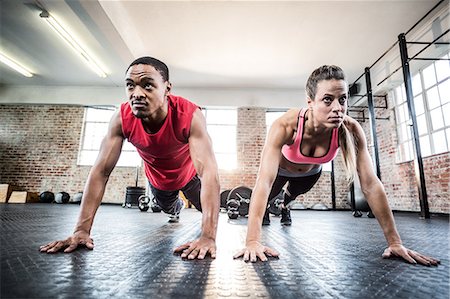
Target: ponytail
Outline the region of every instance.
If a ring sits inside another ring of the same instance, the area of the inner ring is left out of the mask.
[[[356,145],[357,143],[353,135],[349,130],[344,121],[338,130],[340,147],[342,153],[344,164],[344,168],[346,176],[347,181],[349,185],[354,181],[357,172],[356,163],[356,156],[357,152],[356,150],[357,146]]]

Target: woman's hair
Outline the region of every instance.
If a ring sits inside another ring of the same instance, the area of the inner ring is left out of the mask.
[[[344,168],[347,180],[349,184],[353,181],[357,172],[356,167],[357,143],[353,135],[349,130],[344,121],[338,130],[339,142],[344,162]],[[314,100],[317,90],[318,83],[323,80],[342,80],[346,81],[345,75],[343,71],[340,67],[333,65],[323,65],[312,72],[307,81],[306,86],[306,94],[309,99]]]

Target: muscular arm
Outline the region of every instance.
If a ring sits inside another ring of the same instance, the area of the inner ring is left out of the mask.
[[[181,257],[191,259],[203,259],[208,252],[214,259],[216,255],[216,246],[215,242],[217,229],[220,201],[220,190],[217,165],[214,154],[211,141],[206,129],[206,122],[201,110],[195,110],[191,125],[189,140],[190,155],[196,170],[201,180],[201,191],[200,198],[202,209],[202,231],[201,235],[198,239],[184,244],[174,249],[175,252],[182,252]]]
[[[101,145],[99,154],[95,163],[90,172],[84,189],[78,221],[75,227],[73,235],[64,240],[51,242],[40,247],[41,252],[53,253],[65,249],[64,252],[71,252],[80,245],[84,245],[90,249],[94,247],[93,241],[90,237],[90,233],[96,212],[101,202],[109,176],[116,164],[121,152],[123,140],[120,115],[116,112],[111,120],[107,134],[104,138]]]
[[[413,250],[407,248],[402,245],[402,241],[396,227],[393,215],[388,203],[387,197],[382,184],[375,174],[373,170],[371,159],[367,148],[365,136],[361,126],[354,119],[349,119],[351,130],[358,141],[357,165],[357,169],[363,192],[373,213],[378,221],[382,229],[388,244],[388,248],[386,248],[382,256],[385,258],[396,256],[401,257],[412,264],[420,263],[427,266],[440,264],[439,260],[424,255]]]
[[[196,170],[201,180],[201,195],[200,195],[202,210],[202,237],[209,238],[215,240],[217,228],[220,200],[220,189],[217,165],[213,151],[212,144],[206,129],[206,122],[201,110],[196,110],[194,113],[191,126],[189,141],[190,154]]]
[[[270,248],[265,246],[260,243],[261,235],[261,229],[262,219],[266,209],[268,199],[272,186],[277,174],[282,155],[281,152],[282,146],[292,139],[293,131],[289,123],[293,121],[296,122],[298,111],[290,111],[274,122],[270,130],[264,147],[262,153],[260,166],[255,186],[251,197],[248,220],[248,227],[246,241],[246,248],[234,255],[234,259],[243,255],[244,260],[255,262],[259,257],[263,262],[267,260],[266,254],[270,256],[278,256],[278,252]]]
[[[110,123],[107,134],[102,141],[99,154],[89,174],[83,194],[83,199],[81,205],[81,209],[78,221],[75,228],[75,232],[80,230],[90,233],[95,214],[100,204],[104,194],[107,181],[119,158],[121,151],[124,138],[122,134],[122,128],[119,110],[113,116]]]
[[[250,204],[248,220],[248,228],[246,242],[247,243],[254,241],[259,242],[261,237],[261,227],[262,221],[267,205],[268,197],[277,174],[281,156],[281,148],[284,142],[285,129],[278,123],[274,123],[270,131],[266,142],[262,152],[260,167],[253,192],[252,193]]]
[[[372,211],[379,223],[383,231],[385,237],[389,245],[402,243],[401,239],[396,229],[394,218],[388,203],[387,197],[382,184],[374,172],[371,158],[367,148],[366,137],[360,125],[352,119],[349,119],[351,131],[357,139],[357,170],[361,185],[362,191],[365,196]]]

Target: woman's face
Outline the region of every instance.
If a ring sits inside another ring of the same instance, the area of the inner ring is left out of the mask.
[[[340,126],[346,113],[347,107],[348,87],[346,82],[343,80],[330,79],[332,80],[323,80],[318,83],[314,100],[308,99],[308,105],[310,110],[312,110],[313,114],[314,123],[329,128],[335,128]]]

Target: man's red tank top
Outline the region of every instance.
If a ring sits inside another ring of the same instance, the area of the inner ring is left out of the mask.
[[[135,117],[128,102],[122,103],[120,108],[123,134],[126,139],[135,146],[144,163],[146,176],[154,187],[161,190],[170,191],[178,190],[183,187],[197,174],[190,156],[188,140],[190,131],[193,114],[199,107],[193,103],[179,96],[168,95],[168,114],[162,126],[157,133],[151,134],[147,133],[144,128],[140,119]]]

